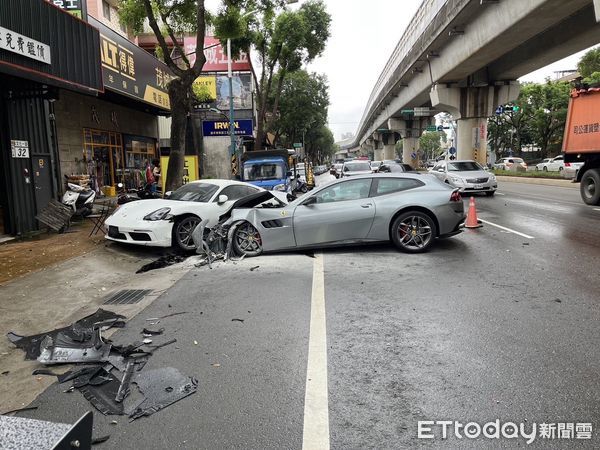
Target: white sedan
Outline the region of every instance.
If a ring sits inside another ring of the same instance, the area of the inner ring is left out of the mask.
[[[119,207],[105,222],[107,233],[106,238],[113,241],[148,246],[166,247],[175,246],[184,251],[189,251],[195,248],[192,238],[192,232],[201,220],[208,219],[207,228],[216,225],[220,216],[230,209],[235,200],[265,190],[252,184],[231,180],[212,179],[191,182],[172,192],[168,199],[152,199],[130,202]]]

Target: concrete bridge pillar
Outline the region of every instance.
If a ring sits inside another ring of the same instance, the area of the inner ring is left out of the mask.
[[[430,94],[433,107],[450,113],[457,122],[457,159],[473,159],[483,164],[487,163],[487,118],[493,115],[497,106],[516,100],[520,91],[520,85],[516,81],[492,86],[459,88],[461,87],[434,86]]]
[[[379,148],[381,149],[375,149],[373,153],[374,153],[374,155],[373,160],[378,161],[380,161],[384,159],[384,152],[385,152],[384,148]]]
[[[405,137],[403,140],[403,148],[402,157],[403,163],[410,164],[415,169],[419,167],[419,152],[418,154],[419,146],[419,137]]]
[[[382,159],[389,160],[391,160],[396,159],[395,144],[394,142],[394,144],[390,144],[386,145],[383,146],[383,150]]]

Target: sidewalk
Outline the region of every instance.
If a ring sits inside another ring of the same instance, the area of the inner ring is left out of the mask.
[[[95,311],[100,307],[122,314],[129,319],[142,310],[183,276],[194,265],[187,262],[140,274],[134,273],[143,265],[166,253],[166,249],[153,249],[141,247],[131,247],[106,242],[101,234],[88,239],[89,232],[82,226],[73,233],[41,237],[37,240],[16,242],[0,246],[3,282],[0,286],[0,368],[0,413],[29,404],[56,379],[52,377],[31,375],[32,371],[43,366],[35,361],[24,361],[24,354],[7,340],[6,334],[10,331],[23,335],[30,335],[65,326]],[[135,305],[102,305],[108,295],[122,289],[153,289],[152,293]]]

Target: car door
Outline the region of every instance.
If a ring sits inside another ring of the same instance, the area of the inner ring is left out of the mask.
[[[369,232],[375,215],[375,203],[369,196],[372,178],[362,178],[360,179],[352,179],[332,185],[310,196],[306,200],[296,207],[293,213],[293,226],[297,246],[302,246],[342,241],[365,239]],[[312,200],[315,203],[309,204]]]
[[[558,156],[551,160],[551,161],[548,165],[548,170],[551,171],[560,171],[563,166],[563,156],[561,155],[562,156]]]

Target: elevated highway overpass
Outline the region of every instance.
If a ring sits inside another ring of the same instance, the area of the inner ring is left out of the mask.
[[[349,150],[373,150],[376,159],[393,158],[396,141],[403,139],[403,155],[405,162],[419,163],[412,157],[418,148],[418,138],[437,112],[449,112],[458,123],[457,138],[458,157],[486,162],[487,120],[498,106],[517,99],[520,88],[517,78],[600,42],[600,0],[424,0],[409,26],[401,38],[375,84],[366,106],[354,139],[342,147]],[[430,108],[422,117],[411,112],[416,108]]]

